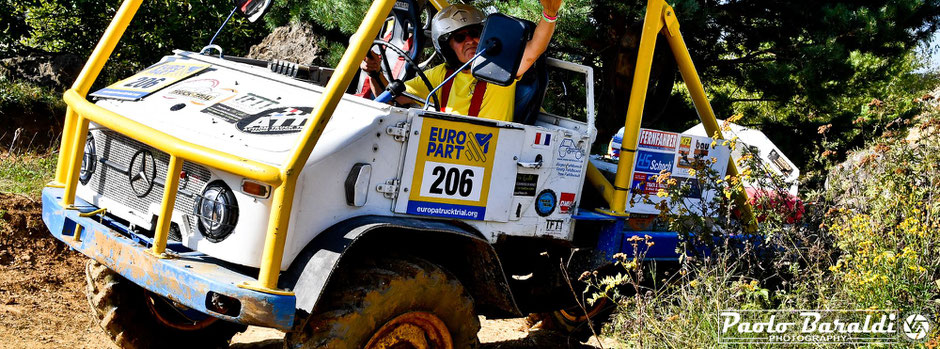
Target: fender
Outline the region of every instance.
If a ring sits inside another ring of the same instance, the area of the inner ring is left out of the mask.
[[[512,295],[501,264],[493,247],[477,232],[468,227],[451,222],[400,217],[376,216],[362,216],[349,219],[332,226],[312,239],[280,279],[279,288],[293,290],[296,296],[296,307],[300,321],[295,321],[296,326],[305,325],[307,314],[311,313],[326,289],[330,280],[342,265],[370,251],[381,253],[385,252],[408,253],[438,264],[455,274],[474,299],[479,314],[495,317],[523,316]],[[463,250],[473,253],[458,253],[454,250]]]

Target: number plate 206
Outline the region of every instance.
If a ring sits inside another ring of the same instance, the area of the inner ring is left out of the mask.
[[[421,184],[420,195],[426,197],[453,199],[472,201],[479,201],[485,172],[484,167],[462,165],[427,161],[425,164]]]

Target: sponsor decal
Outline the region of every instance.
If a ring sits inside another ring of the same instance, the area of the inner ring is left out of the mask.
[[[412,185],[415,190],[411,190],[406,212],[410,214],[481,220],[485,219],[487,200],[499,129],[494,127],[479,125],[471,125],[444,120],[425,118],[422,122]],[[526,191],[524,180],[521,188],[518,182],[516,190]]]
[[[270,109],[238,121],[236,125],[238,129],[245,133],[270,135],[292,133],[301,131],[306,123],[308,117],[314,108],[308,107],[284,107],[280,108]]]
[[[682,137],[678,149],[677,166],[681,168],[692,168],[695,162],[702,159],[707,156],[710,145],[710,143],[705,143],[690,137]]]
[[[580,177],[583,170],[584,162],[584,151],[580,146],[575,143],[573,139],[567,138],[560,142],[558,149],[558,156],[556,159],[555,168],[559,177]]]
[[[224,96],[224,100],[230,98],[236,94],[236,90],[228,88],[217,88],[220,83],[217,79],[194,79],[179,83],[168,88],[166,93],[163,97],[169,99],[182,99],[197,105],[203,105],[216,100]]]
[[[920,314],[910,314],[904,317],[896,310],[831,310],[743,310],[734,309],[719,311],[719,344],[807,344],[816,345],[833,344],[873,346],[882,346],[886,344],[908,344],[926,342],[931,324],[927,317]]]
[[[213,115],[229,123],[235,123],[245,118],[259,113],[277,106],[280,102],[252,93],[246,93],[235,98],[217,103],[202,110],[202,112]]]
[[[657,174],[637,173],[633,173],[633,180],[631,186],[632,192],[636,194],[641,194],[656,195],[660,189],[666,190],[666,184],[657,182],[656,180],[659,175]]]
[[[679,134],[645,129],[642,129],[638,138],[638,148],[644,149],[675,151],[679,138]]]
[[[173,62],[164,62],[150,67],[130,77],[115,83],[107,87],[92,93],[91,96],[124,100],[138,100],[150,94],[195,74],[209,67],[209,64],[197,63],[190,63],[179,61]]]
[[[563,221],[561,220],[546,220],[546,231],[553,232],[557,232],[562,230],[563,225]]]
[[[554,210],[556,206],[557,200],[556,194],[550,189],[546,189],[538,194],[534,203],[537,215],[544,217],[550,215]]]
[[[563,192],[560,194],[559,205],[559,213],[565,214],[568,213],[573,213],[572,209],[575,203],[575,193],[570,193]]]
[[[547,147],[551,145],[551,134],[546,132],[536,132],[533,144],[535,146]]]
[[[672,172],[675,155],[671,153],[651,152],[641,150],[637,152],[634,170],[638,171],[658,173],[662,171]]]
[[[535,196],[536,190],[537,189],[538,175],[536,174],[520,174],[522,173],[516,175],[516,179],[515,184],[514,191],[513,195],[518,196]]]
[[[793,172],[793,168],[783,159],[775,149],[772,149],[767,158],[770,159],[772,164],[779,169],[784,176],[789,176]]]

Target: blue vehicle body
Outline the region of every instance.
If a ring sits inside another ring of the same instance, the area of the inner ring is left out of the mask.
[[[243,283],[255,280],[253,276],[247,275],[201,253],[189,251],[178,244],[170,243],[167,249],[174,258],[155,258],[149,253],[150,239],[133,232],[121,223],[102,216],[81,217],[81,213],[98,209],[89,203],[76,197],[75,209],[66,209],[62,205],[63,188],[46,187],[42,192],[43,209],[42,217],[51,234],[74,249],[103,264],[141,287],[198,311],[232,322],[290,330],[295,316],[295,296],[264,293],[240,287]],[[212,292],[239,300],[240,304],[237,314],[229,315],[218,313],[207,307]],[[79,236],[76,240],[76,225],[81,227]]]

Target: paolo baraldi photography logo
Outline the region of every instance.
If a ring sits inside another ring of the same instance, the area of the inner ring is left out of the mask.
[[[903,314],[895,310],[750,310],[731,309],[719,311],[719,342],[725,344],[868,344],[918,343],[927,341],[933,322],[927,316],[920,314]]]

